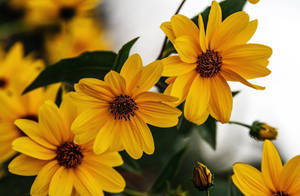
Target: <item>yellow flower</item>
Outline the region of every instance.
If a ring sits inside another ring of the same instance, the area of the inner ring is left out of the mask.
[[[154,144],[152,135],[149,128],[146,123],[160,127],[171,127],[176,125],[178,121],[178,117],[181,113],[181,111],[162,102],[169,102],[176,101],[176,98],[152,92],[146,92],[161,78],[162,68],[160,61],[154,62],[143,68],[141,57],[137,54],[133,54],[125,63],[120,73],[111,70],[105,77],[104,81],[90,78],[80,80],[75,86],[76,93],[71,94],[78,104],[87,108],[73,123],[72,130],[75,135],[75,142],[79,144],[87,142],[95,138],[94,145],[94,152],[98,154],[103,152],[110,148],[116,148],[125,149],[130,156],[136,159],[140,158],[144,152],[151,155],[154,151]]]
[[[49,59],[51,62],[55,62],[63,58],[68,58],[77,56],[86,51],[100,50],[104,50],[110,48],[108,43],[104,37],[101,27],[96,24],[92,19],[86,18],[75,18],[72,22],[68,23],[61,33],[53,37],[48,37],[46,44]]]
[[[184,113],[186,119],[199,125],[203,123],[207,118],[209,114],[223,123],[228,122],[230,118],[232,109],[232,96],[230,88],[227,81],[238,81],[246,85],[256,89],[263,89],[265,88],[250,83],[245,79],[251,79],[268,75],[271,71],[267,69],[268,59],[272,53],[272,49],[266,46],[257,44],[246,44],[256,30],[257,24],[257,20],[249,21],[249,16],[243,11],[232,14],[222,22],[222,12],[218,3],[213,0],[208,20],[207,28],[205,33],[203,19],[200,13],[198,23],[199,28],[189,19],[182,15],[176,15],[172,17],[170,22],[163,23],[161,27],[178,52],[179,56],[171,56],[162,60],[164,65],[163,76],[172,77],[176,76],[171,83],[172,87],[168,88],[166,93],[179,98],[178,104],[182,102],[186,99]]]
[[[73,140],[74,136],[70,130],[71,125],[77,114],[76,107],[74,107],[68,97],[65,97],[59,109],[52,101],[47,101],[39,108],[39,122],[21,119],[15,121],[15,124],[29,137],[20,137],[13,142],[13,149],[23,154],[15,158],[9,165],[9,171],[12,173],[25,176],[32,176],[37,175],[31,189],[31,195],[44,195],[55,196],[82,195],[86,196],[91,195],[97,195],[104,196],[103,190],[114,193],[123,191],[125,186],[125,182],[123,178],[113,167],[121,165],[124,162],[118,152],[107,152],[97,155],[93,153],[92,147],[91,143],[80,145],[74,144]]]
[[[100,0],[28,0],[24,3],[26,3],[26,11],[25,18],[28,24],[36,25],[40,25],[52,23],[59,21],[68,21],[76,17],[88,16],[95,7],[99,4]]]
[[[250,3],[255,4],[259,2],[259,0],[248,0]]]
[[[300,156],[296,156],[290,160],[283,166],[278,152],[270,140],[265,140],[263,150],[263,154],[261,166],[262,171],[260,172],[255,168],[247,164],[238,163],[233,166],[234,175],[232,177],[234,184],[239,188],[241,192],[247,196],[252,196],[256,195],[265,196],[300,196]]]
[[[210,170],[203,164],[199,162],[197,162],[197,166],[194,167],[193,172],[193,183],[196,188],[200,191],[204,191],[209,189],[210,186],[211,188],[213,181],[213,176]]]
[[[33,60],[31,56],[23,57],[22,46],[21,44],[16,44],[8,53],[0,64],[0,130],[0,163],[7,160],[13,156],[16,152],[12,149],[11,144],[13,140],[24,135],[25,134],[14,125],[14,121],[19,118],[37,120],[37,114],[39,106],[43,103],[45,99],[50,99],[54,100],[59,86],[57,85],[51,85],[46,90],[41,88],[22,96],[21,93],[30,82],[32,82],[42,69],[43,65],[42,61]]]

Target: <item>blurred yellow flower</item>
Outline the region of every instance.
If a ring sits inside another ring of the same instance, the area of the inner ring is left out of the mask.
[[[255,4],[259,2],[259,0],[248,0],[250,3]]]
[[[257,20],[249,21],[249,15],[242,11],[233,14],[228,17],[222,22],[222,13],[220,5],[213,0],[208,20],[207,28],[205,32],[203,20],[200,13],[198,23],[199,28],[188,18],[182,15],[176,15],[172,17],[170,22],[165,22],[160,26],[173,44],[179,55],[168,57],[162,60],[164,65],[163,76],[172,77],[177,76],[169,83],[173,86],[167,89],[167,94],[180,98],[177,104],[182,102],[186,99],[184,110],[184,114],[186,119],[199,125],[205,122],[209,114],[222,123],[228,122],[230,118],[232,109],[232,96],[230,88],[227,81],[238,81],[246,85],[256,89],[263,89],[265,88],[250,83],[246,80],[269,75],[271,70],[267,69],[268,59],[272,53],[272,49],[266,46],[258,44],[247,44],[248,40],[252,37],[257,27]]]
[[[11,147],[12,141],[16,138],[24,135],[25,134],[14,125],[14,121],[19,118],[23,118],[37,120],[37,113],[39,106],[43,103],[45,99],[50,99],[54,100],[59,85],[54,85],[47,88],[47,90],[41,88],[22,96],[22,92],[29,83],[37,76],[44,66],[43,65],[42,61],[35,60],[30,56],[24,57],[23,54],[22,45],[18,43],[13,46],[8,53],[0,63],[0,129],[0,163],[12,157],[16,153]]]
[[[27,136],[16,139],[13,143],[13,149],[23,154],[15,158],[9,165],[9,171],[12,173],[25,176],[32,176],[37,175],[31,189],[31,195],[42,195],[59,196],[82,195],[86,196],[91,195],[95,195],[104,196],[103,190],[114,193],[123,191],[125,186],[125,182],[123,178],[113,167],[123,164],[123,161],[118,152],[107,152],[97,155],[93,153],[92,143],[80,145],[73,143],[74,136],[70,130],[71,125],[77,114],[76,107],[72,106],[72,102],[66,95],[59,109],[53,102],[48,101],[39,108],[39,122],[22,119],[16,120],[15,123]]]
[[[104,37],[103,32],[101,28],[94,20],[87,18],[77,18],[73,20],[73,21],[66,25],[62,32],[54,37],[48,37],[46,44],[47,51],[49,60],[52,62],[55,62],[63,58],[68,58],[77,56],[86,51],[103,50],[110,49],[109,44]]]
[[[279,155],[277,150],[270,140],[265,140],[263,150],[263,154],[261,166],[262,171],[260,172],[255,168],[247,164],[238,163],[233,166],[234,175],[232,177],[234,184],[238,187],[241,192],[247,196],[257,195],[266,196],[296,196],[300,195],[300,185],[299,187],[300,179],[300,156],[296,156],[290,160],[283,166]]]
[[[26,12],[25,16],[28,23],[34,25],[40,25],[52,23],[60,21],[68,21],[76,17],[89,16],[94,8],[99,4],[100,0],[26,0]]]
[[[94,152],[98,154],[103,152],[110,148],[118,148],[125,149],[130,156],[136,159],[140,158],[144,152],[151,155],[154,151],[154,144],[152,135],[150,130],[146,123],[160,127],[170,127],[175,126],[178,122],[178,117],[181,113],[181,111],[164,103],[169,102],[176,101],[178,98],[147,91],[154,86],[161,76],[162,70],[162,65],[160,61],[156,61],[143,68],[141,57],[137,53],[128,58],[123,67],[120,74],[114,71],[110,71],[105,77],[103,81],[96,79],[89,78],[80,80],[75,86],[76,93],[71,94],[76,102],[80,105],[87,108],[84,112],[77,117],[72,126],[72,130],[75,135],[75,143],[85,143],[95,138],[94,147]]]

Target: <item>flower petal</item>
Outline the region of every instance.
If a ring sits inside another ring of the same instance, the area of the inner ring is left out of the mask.
[[[279,189],[290,194],[291,195],[298,195],[294,193],[296,193],[300,191],[300,155],[298,155],[291,159],[286,163],[281,171],[278,183]]]
[[[252,88],[259,90],[263,90],[266,88],[258,85],[252,84],[245,79],[241,76],[235,72],[229,69],[222,68],[220,74],[221,72],[221,74],[226,80],[231,81],[238,81]]]
[[[35,158],[42,160],[50,160],[54,158],[55,158],[56,154],[55,152],[50,150],[46,148],[41,146],[33,141],[28,137],[20,137],[16,139],[15,139],[13,143],[12,144],[12,148],[17,151],[29,156]]]
[[[154,92],[145,92],[138,94],[135,98],[135,102],[138,104],[144,102],[150,102],[148,101],[157,102],[174,102],[178,100],[178,98],[171,96],[158,93]]]
[[[49,190],[49,196],[58,196],[67,195],[71,195],[73,187],[73,180],[74,176],[72,174],[69,169],[67,169],[62,166],[61,166],[54,174],[50,183]]]
[[[174,83],[173,84],[170,95],[176,97],[180,99],[175,103],[174,104],[178,105],[184,101],[190,89],[190,87],[194,79],[197,75],[197,72],[193,71],[188,73],[177,77]]]
[[[171,22],[166,22],[162,23],[160,27],[166,35],[171,42],[173,43],[173,41],[174,41],[176,37],[174,32],[172,28]]]
[[[199,47],[199,42],[195,42],[191,37],[187,36],[179,36],[181,37],[177,37],[174,42],[174,46],[179,55],[180,58],[183,62],[188,63],[196,63],[197,61],[198,56],[201,54],[200,45]]]
[[[206,53],[206,45],[205,34],[205,30],[202,16],[200,13],[198,16],[199,35],[199,41],[200,47],[203,53]]]
[[[84,185],[79,178],[72,169],[71,172],[73,172],[74,177],[75,176],[73,180],[74,184],[74,187],[76,191],[79,195],[89,196],[93,196],[90,192],[86,186],[84,186]]]
[[[223,123],[225,123],[229,121],[231,115],[232,107],[233,102],[232,95],[230,88],[226,81],[222,76],[218,74],[212,78],[211,79],[211,90],[210,109],[212,110],[213,114],[212,114],[214,118]]]
[[[261,173],[255,168],[251,166],[246,164],[238,163],[239,164],[234,164],[233,169],[234,173],[233,178],[232,177],[234,183],[240,190],[243,194],[248,195],[253,195],[267,196],[272,195],[272,194],[265,184]]]
[[[98,164],[101,164],[112,167],[119,166],[123,164],[123,161],[121,155],[117,152],[105,152],[107,153],[103,153],[99,155],[90,155],[85,157],[85,160],[90,162],[94,162]]]
[[[210,45],[212,38],[213,38],[216,31],[216,29],[218,29],[221,24],[222,20],[222,11],[220,5],[215,1],[213,1],[211,7],[209,15],[208,20],[206,31],[206,47],[207,49],[211,49]]]
[[[199,38],[199,30],[195,23],[190,19],[185,16],[180,14],[175,14],[171,19],[171,23],[173,31],[176,37],[184,36],[188,36],[192,38],[196,42],[198,42]]]
[[[170,127],[175,126],[178,122],[178,116],[182,115],[181,114],[181,111],[176,108],[163,103],[155,102],[143,102],[138,104],[139,109],[138,109],[137,113],[143,120],[149,124],[160,127]]]
[[[262,174],[265,180],[266,185],[273,191],[276,191],[276,187],[278,187],[279,178],[283,167],[282,164],[279,154],[277,150],[270,140],[265,140],[263,148],[263,153],[261,166]]]
[[[162,75],[165,76],[175,76],[182,75],[191,71],[196,68],[196,64],[191,64],[182,62],[179,56],[169,56],[169,57],[162,59],[162,62],[164,67]]]
[[[27,176],[33,176],[37,175],[44,165],[48,163],[48,161],[45,161],[29,157],[21,154],[12,160],[9,165],[8,168],[10,172],[18,175]]]
[[[58,164],[56,160],[48,163],[41,169],[34,181],[31,187],[30,195],[47,195],[50,183],[53,176],[56,172],[60,166]]]
[[[114,94],[117,96],[121,94],[125,93],[126,89],[126,82],[124,78],[118,73],[114,71],[109,71],[111,72],[107,73],[104,79],[105,83],[108,84]]]
[[[129,93],[134,86],[139,78],[138,76],[140,76],[140,72],[141,72],[143,67],[142,60],[139,54],[133,54],[127,59],[122,68],[120,74],[126,81],[127,92],[128,91]]]
[[[15,125],[23,132],[29,137],[37,143],[40,144],[40,145],[53,150],[56,150],[56,146],[55,146],[47,141],[41,133],[41,131],[38,123],[31,120],[23,119],[19,119],[15,121]]]
[[[100,164],[94,163],[96,162],[86,162],[83,166],[85,167],[85,171],[86,169],[95,179],[100,185],[103,190],[113,193],[118,193],[123,191],[125,187],[125,181],[123,178],[117,171],[110,167]]]
[[[163,68],[161,61],[155,61],[143,68],[140,78],[135,87],[133,91],[133,94],[136,95],[144,91],[147,91],[155,85],[159,80],[162,74]]]
[[[188,94],[187,97],[184,108],[184,114],[186,119],[198,125],[202,125],[201,124],[206,121],[205,116],[207,119],[208,115],[207,108],[208,108],[210,97],[210,79],[208,78],[203,78],[197,75],[192,84]]]
[[[219,27],[219,28],[216,33],[216,36],[213,37],[211,41],[211,49],[223,49],[223,46],[226,46],[228,42],[229,43],[240,33],[247,27],[249,22],[249,18],[248,14],[242,11],[233,14],[229,16],[223,21]]]

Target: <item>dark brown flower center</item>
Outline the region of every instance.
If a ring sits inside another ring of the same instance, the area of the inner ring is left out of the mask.
[[[7,80],[4,78],[0,78],[0,89],[4,89],[8,84]]]
[[[275,193],[274,192],[273,196],[289,196],[289,195],[283,192],[279,191]]]
[[[198,57],[196,71],[201,75],[199,76],[206,78],[208,77],[212,77],[217,74],[220,70],[222,65],[222,58],[223,57],[219,56],[218,52],[216,52],[212,50],[207,50],[206,53],[203,53],[199,56]]]
[[[71,7],[64,7],[60,9],[59,12],[59,17],[64,20],[69,20],[73,18],[76,14],[76,12],[75,8]]]
[[[38,122],[38,116],[34,114],[27,114],[29,115],[22,116],[18,119],[24,119],[31,120],[37,122]],[[26,136],[26,135],[22,130],[17,127],[17,128],[21,134],[22,136]]]
[[[75,168],[79,165],[80,165],[84,156],[83,155],[80,146],[75,144],[72,142],[67,142],[57,147],[56,154],[57,154],[56,159],[58,161],[59,165],[63,166],[66,168]]]
[[[113,101],[110,104],[109,109],[111,114],[114,115],[114,119],[117,120],[123,119],[128,120],[130,120],[130,116],[134,116],[135,114],[135,110],[139,109],[136,103],[130,96],[126,95],[121,95],[116,97],[115,97]]]

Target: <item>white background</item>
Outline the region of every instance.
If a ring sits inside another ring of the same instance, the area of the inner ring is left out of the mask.
[[[244,10],[250,15],[251,20],[258,19],[258,28],[256,33],[249,42],[256,43],[265,44],[273,48],[273,54],[270,60],[269,68],[273,71],[270,75],[264,78],[251,81],[267,87],[265,91],[257,91],[239,84],[230,84],[233,90],[243,90],[234,100],[234,104],[231,119],[251,124],[255,120],[265,121],[279,129],[279,136],[275,144],[280,151],[282,158],[286,160],[296,155],[300,155],[300,129],[299,125],[300,97],[299,89],[300,79],[300,63],[299,59],[300,43],[300,14],[299,10],[300,6],[299,0],[261,0],[258,4],[254,4],[247,3]],[[135,37],[140,36],[140,38],[131,52],[140,54],[145,64],[155,60],[160,50],[164,35],[159,27],[162,22],[168,21],[182,0],[103,0],[107,10],[108,18],[109,36],[113,39],[116,50],[118,49],[125,43]],[[205,148],[209,161],[216,161],[221,156],[223,156],[230,151],[236,151],[237,156],[232,158],[222,165],[229,168],[233,162],[248,162],[255,159],[260,161],[262,149],[262,143],[255,141],[248,136],[248,130],[239,126],[219,124],[219,129],[217,141],[217,151],[212,151],[206,144],[202,144],[199,148]],[[187,0],[181,12],[183,14],[189,17],[193,17],[211,3],[211,0]]]

